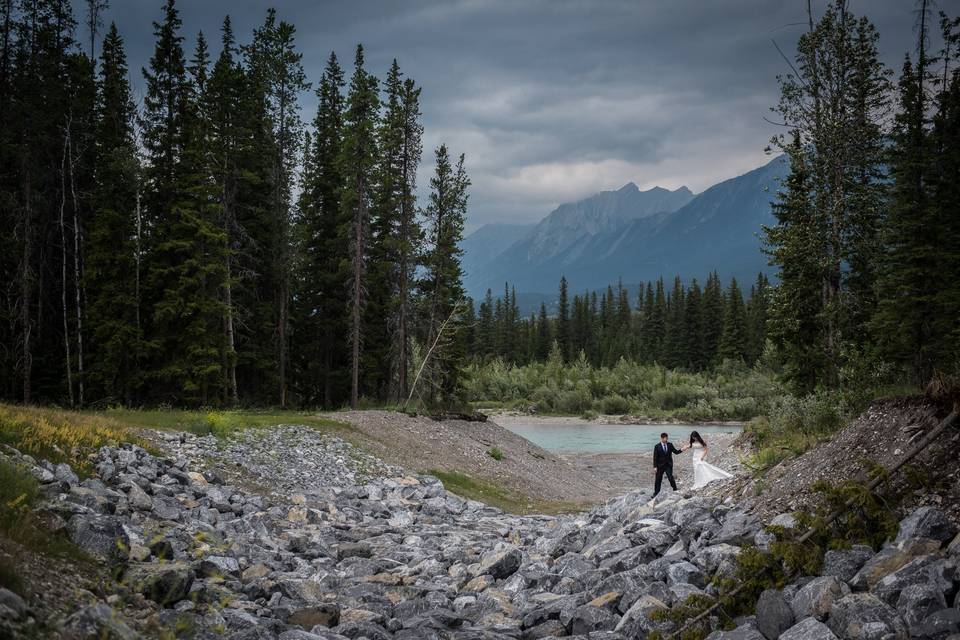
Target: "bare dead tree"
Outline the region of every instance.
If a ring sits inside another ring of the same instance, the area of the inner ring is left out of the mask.
[[[60,171],[61,185],[61,195],[59,211],[59,221],[61,241],[61,292],[64,346],[65,350],[65,360],[69,402],[72,408],[75,404],[72,375],[72,363],[67,301],[68,282],[67,277],[67,245],[65,225],[66,189],[66,172],[67,158],[69,151],[69,141],[70,121],[68,120],[65,127]]]

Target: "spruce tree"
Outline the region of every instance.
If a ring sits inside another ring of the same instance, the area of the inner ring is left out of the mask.
[[[367,300],[368,273],[367,264],[370,239],[370,222],[372,201],[374,194],[377,152],[376,129],[379,109],[378,80],[364,69],[363,45],[357,45],[353,75],[350,83],[344,118],[344,135],[339,167],[345,183],[340,197],[343,214],[348,223],[349,270],[348,301],[349,306],[348,325],[348,344],[350,348],[350,406],[356,408],[359,402],[364,310]]]
[[[744,360],[746,355],[748,337],[747,332],[747,322],[743,298],[742,294],[735,278],[731,282],[726,295],[727,303],[723,321],[723,329],[719,349],[719,357],[724,360]]]
[[[556,339],[562,356],[564,361],[568,361],[571,356],[571,345],[572,341],[569,303],[568,294],[568,285],[565,276],[561,276],[559,288],[558,311],[556,325]]]
[[[428,248],[423,257],[424,273],[419,286],[421,298],[425,306],[424,346],[430,351],[428,376],[429,392],[425,397],[433,404],[447,405],[459,402],[461,366],[463,357],[463,342],[460,333],[465,294],[463,289],[460,259],[462,252],[460,248],[467,208],[469,181],[464,167],[465,157],[461,154],[455,166],[451,164],[447,146],[441,145],[436,150],[435,173],[430,183],[431,191],[428,204],[424,212],[428,230]]]
[[[537,333],[536,352],[535,356],[538,361],[544,362],[548,358],[553,340],[552,337],[550,324],[545,303],[541,302],[537,323]]]
[[[683,365],[695,371],[702,371],[707,365],[703,344],[703,328],[704,324],[702,294],[698,281],[694,277],[687,292],[684,317],[685,332],[683,350]]]
[[[342,338],[347,328],[345,308],[348,255],[348,225],[341,207],[343,176],[340,160],[343,142],[344,99],[342,93],[344,77],[335,54],[331,53],[317,90],[318,108],[313,124],[313,135],[305,155],[306,170],[299,205],[298,234],[302,240],[302,254],[297,299],[300,306],[296,353],[301,363],[299,369],[307,402],[332,408],[346,396],[347,389],[341,382],[346,378],[347,350]]]
[[[723,327],[726,308],[722,286],[718,273],[714,271],[708,275],[703,294],[703,337],[702,341],[705,366],[713,364],[717,359]]]
[[[127,63],[122,40],[115,24],[111,24],[102,45],[98,92],[96,131],[96,178],[93,195],[93,213],[88,227],[85,276],[88,295],[88,316],[92,339],[90,380],[97,397],[110,398],[130,406],[136,399],[142,379],[140,358],[142,334],[139,284],[140,186],[140,171],[134,135],[135,110],[129,85]]]

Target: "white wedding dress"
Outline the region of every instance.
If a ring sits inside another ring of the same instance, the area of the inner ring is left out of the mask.
[[[699,443],[693,443],[692,459],[694,474],[694,483],[693,488],[698,489],[713,481],[731,478],[731,474],[703,460],[706,450],[704,446]]]

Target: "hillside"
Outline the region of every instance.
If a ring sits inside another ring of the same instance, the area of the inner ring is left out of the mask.
[[[773,222],[770,203],[787,168],[784,158],[777,157],[764,166],[711,187],[676,209],[663,209],[636,216],[608,216],[588,228],[571,225],[568,234],[564,222],[593,199],[558,208],[527,235],[465,278],[468,290],[476,299],[488,287],[498,292],[506,281],[516,285],[518,292],[553,293],[561,275],[566,276],[573,290],[596,289],[618,281],[633,285],[660,277],[704,278],[710,271],[717,269],[725,280],[732,277],[749,282],[760,272],[771,273],[766,257],[761,253],[761,228]],[[609,199],[612,191],[593,197]],[[470,255],[470,264],[475,265],[481,261]]]
[[[353,447],[318,423],[318,428],[286,424],[263,430],[242,430],[225,439],[166,430],[128,435],[148,446],[117,441],[90,449],[67,465],[2,446],[0,469],[17,471],[17,486],[33,486],[22,498],[10,499],[11,487],[5,483],[3,508],[19,513],[19,529],[4,528],[0,540],[0,638],[57,637],[66,640],[227,637],[261,640],[508,640],[567,637],[619,640],[671,634],[713,599],[719,586],[746,577],[740,596],[702,624],[695,637],[722,640],[913,638],[943,639],[960,630],[960,611],[955,607],[960,553],[955,503],[907,505],[882,549],[861,544],[829,551],[809,567],[809,576],[789,575],[780,583],[752,568],[773,537],[763,527],[772,520],[787,530],[796,525],[790,514],[764,515],[761,501],[726,496],[742,479],[697,494],[668,492],[651,505],[649,489],[635,490],[578,514],[517,516],[455,494],[440,478],[401,469]],[[865,445],[872,454],[901,440],[895,433],[926,429],[940,409],[915,399],[878,405],[823,448],[789,464],[802,465],[817,459],[826,474],[855,459]],[[928,478],[932,485],[956,483],[955,429],[929,460]],[[397,413],[341,416],[365,432],[389,422],[394,433],[406,428]],[[24,547],[26,527],[74,549],[71,557]],[[436,437],[415,464],[425,465],[465,444]],[[808,480],[788,465],[784,486],[795,489]],[[31,438],[17,443],[31,448],[43,444]],[[545,466],[541,483],[555,478]],[[6,421],[5,440],[15,435]]]

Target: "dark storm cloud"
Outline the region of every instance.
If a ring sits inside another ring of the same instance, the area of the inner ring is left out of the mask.
[[[395,56],[404,72],[422,84],[426,151],[420,186],[426,183],[434,147],[443,140],[455,153],[466,152],[472,183],[470,227],[492,221],[537,220],[557,204],[633,181],[643,188],[659,185],[674,188],[685,184],[697,191],[765,162],[764,147],[776,128],[764,121],[778,94],[775,76],[788,68],[770,41],[774,38],[789,56],[807,18],[805,0],[436,0],[326,1],[290,0],[275,2],[280,18],[296,24],[307,75],[316,82],[332,49],[349,68],[356,43],[364,43],[369,68],[382,77]],[[214,43],[224,14],[230,13],[239,42],[246,41],[270,4],[248,0],[180,0],[188,45],[199,29]],[[898,69],[904,53],[913,49],[913,3],[909,0],[852,0],[849,4],[855,13],[867,12],[881,33],[881,50],[886,63]],[[139,70],[152,52],[151,20],[159,18],[161,0],[114,0],[108,19],[115,19],[127,41],[135,82],[142,87]],[[312,93],[303,97],[304,119],[310,120],[315,104]],[[824,0],[816,0],[814,10],[823,10]]]

